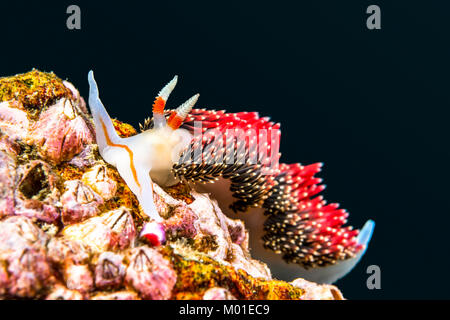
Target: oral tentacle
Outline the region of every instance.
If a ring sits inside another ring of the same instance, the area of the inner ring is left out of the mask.
[[[198,100],[200,94],[196,94],[181,105],[173,112],[172,113],[168,120],[168,126],[172,128],[174,130],[178,129],[181,125]]]
[[[96,133],[96,138],[100,153],[102,154],[105,149],[112,146],[112,144],[120,144],[122,139],[117,135],[110,117],[102,103],[99,97],[99,93],[97,84],[94,77],[92,69],[88,74],[88,79],[90,88],[89,91],[89,105],[94,121]]]
[[[153,105],[153,112],[154,124],[155,128],[161,128],[166,126],[166,120],[164,114],[164,109],[168,99],[171,93],[177,84],[178,76],[175,76],[158,94]]]

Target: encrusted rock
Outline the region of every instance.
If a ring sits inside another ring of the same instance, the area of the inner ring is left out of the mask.
[[[26,73],[8,77],[0,78],[0,101],[7,101],[14,100],[19,102],[28,108],[35,108],[39,109],[48,106],[56,100],[64,97],[69,98],[73,98],[71,91],[64,85],[62,80],[53,73],[42,72],[34,69],[31,71]]]
[[[169,262],[159,253],[157,251],[146,246],[143,246],[132,249],[129,254],[130,256],[130,263],[126,273],[126,280],[127,284],[139,292],[144,299],[159,300],[165,300],[171,298],[172,290],[175,284],[177,276],[175,272],[171,267]]]

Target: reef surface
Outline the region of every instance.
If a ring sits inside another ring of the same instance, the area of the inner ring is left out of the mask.
[[[241,220],[231,218],[223,214],[216,201],[207,194],[197,192],[184,183],[163,189],[154,183],[154,198],[157,208],[164,220],[167,242],[160,247],[153,247],[138,236],[145,219],[140,211],[138,202],[114,167],[104,162],[98,152],[92,120],[84,100],[74,86],[53,74],[33,70],[27,73],[0,79],[0,299],[183,299],[227,300],[232,299],[343,299],[341,292],[335,286],[315,284],[299,278],[289,283],[272,279],[270,271],[264,263],[251,258],[248,242],[249,234]],[[135,128],[114,119],[115,130],[124,137],[136,134]]]

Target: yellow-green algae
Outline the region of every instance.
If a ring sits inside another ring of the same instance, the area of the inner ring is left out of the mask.
[[[197,259],[187,259],[176,253],[170,247],[166,246],[160,252],[171,261],[172,265],[178,276],[177,281],[173,290],[173,299],[202,299],[203,295],[208,288],[218,287],[227,288],[237,299],[254,300],[299,300],[304,293],[302,289],[293,286],[286,282],[277,280],[266,280],[252,277],[243,270],[237,270],[230,266],[224,265],[206,256],[202,256],[201,260]]]
[[[222,287],[228,289],[237,299],[301,299],[304,291],[291,285],[287,282],[275,280],[267,280],[254,278],[242,270],[237,270],[230,266],[222,264],[210,258],[198,251],[202,259],[189,259],[177,254],[169,244],[158,249],[171,263],[177,275],[177,281],[173,290],[172,299],[201,299],[206,290],[213,287]],[[64,97],[72,97],[72,93],[55,74],[33,70],[29,72],[10,77],[0,78],[0,101],[17,100],[21,102],[31,119],[46,107],[58,99]],[[130,208],[134,214],[136,224],[139,228],[142,223],[142,218],[139,213],[139,204],[136,198],[113,166],[107,165],[110,176],[118,183],[117,196],[105,203],[106,210],[124,206]],[[55,167],[50,164],[62,180],[81,179],[84,171],[64,162]],[[165,190],[173,196],[188,202],[192,200],[187,186],[182,184]],[[136,134],[136,130],[130,125],[113,119],[114,125],[119,135],[126,137]],[[96,160],[102,161],[97,151],[95,155]],[[194,244],[197,249],[203,246]]]
[[[22,103],[24,107],[32,107],[41,109],[51,104],[58,99],[65,97],[72,97],[71,91],[64,85],[62,80],[53,73],[42,72],[34,69],[31,71],[26,73],[13,76],[0,78],[0,101],[16,100]]]

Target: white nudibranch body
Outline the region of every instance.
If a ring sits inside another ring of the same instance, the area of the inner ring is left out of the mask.
[[[185,116],[194,105],[198,98],[198,94],[194,96],[176,110],[173,117],[167,123],[163,112],[165,104],[177,81],[177,76],[161,90],[153,106],[154,122],[154,128],[150,129],[132,137],[124,138],[119,137],[110,118],[99,97],[98,88],[91,70],[87,76],[90,85],[89,100],[89,106],[93,116],[96,133],[96,138],[100,153],[104,160],[115,167],[130,189],[136,196],[144,213],[151,219],[157,222],[162,221],[153,201],[153,190],[152,179],[157,183],[164,186],[173,184],[177,181],[172,172],[172,167],[179,158],[181,152],[188,146],[192,139],[191,134],[186,130],[178,128]]]

